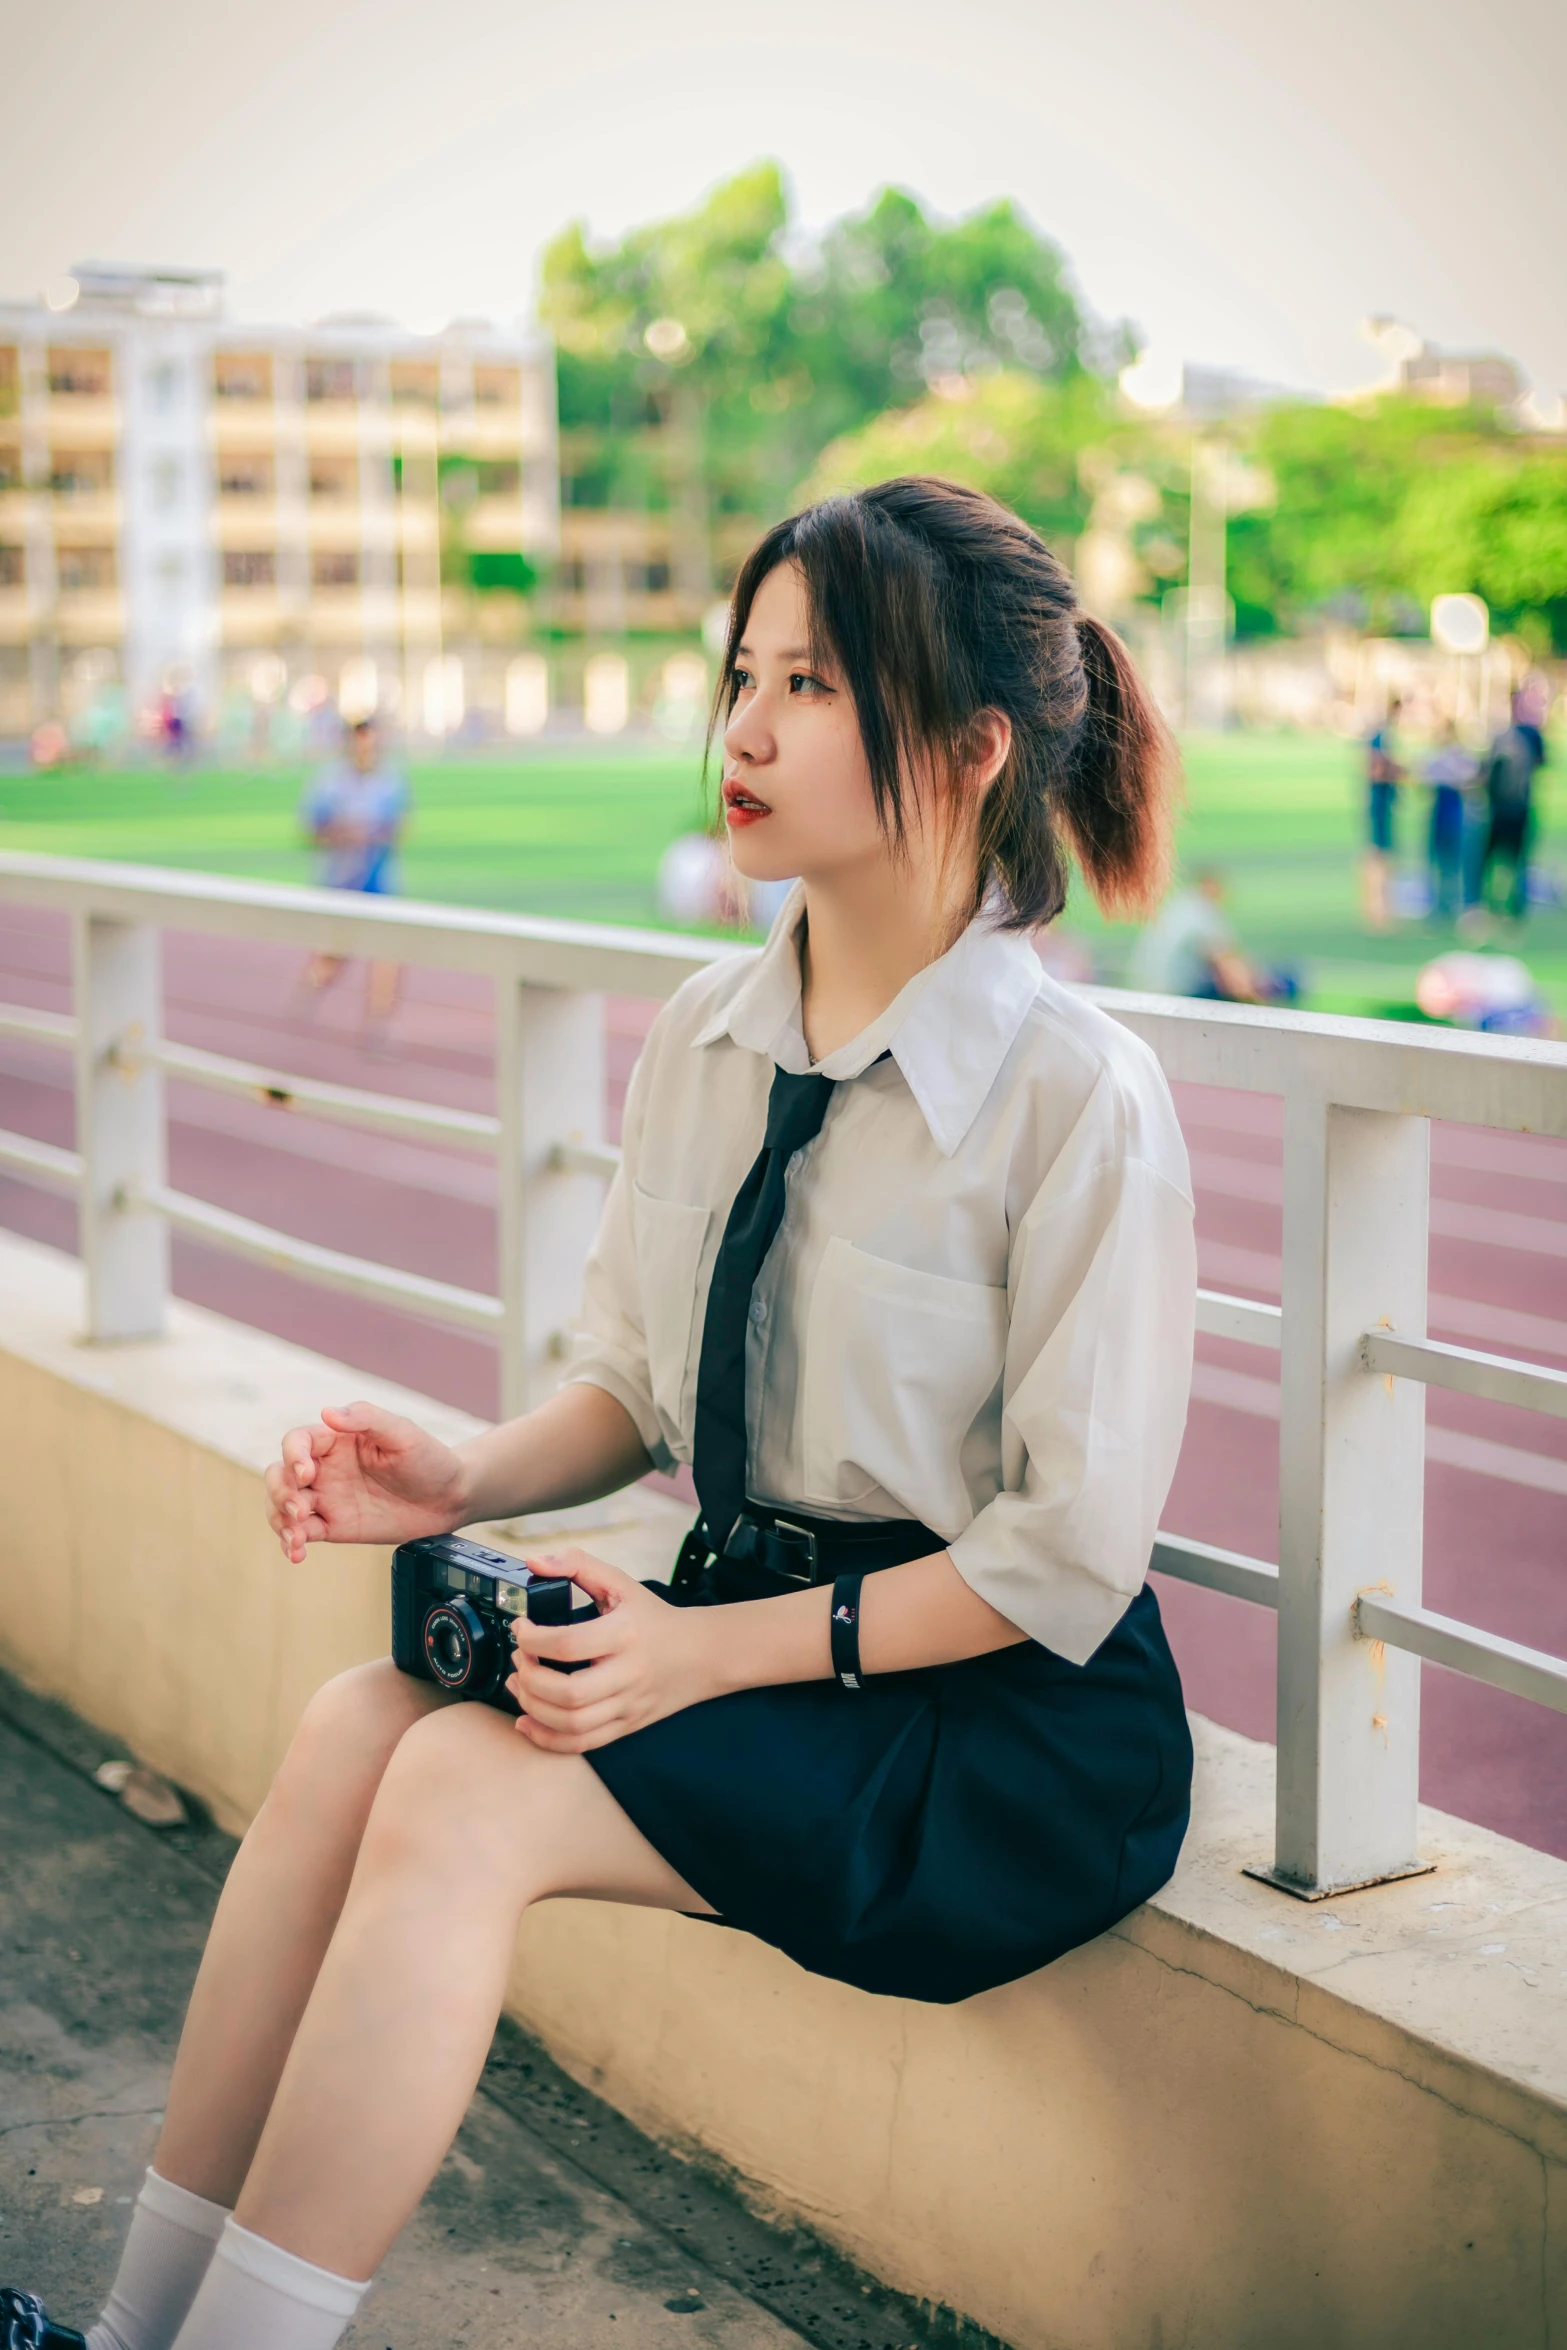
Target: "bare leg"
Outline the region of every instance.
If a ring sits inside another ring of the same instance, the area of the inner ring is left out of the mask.
[[[1370,850],[1364,856],[1362,866],[1362,909],[1367,928],[1382,933],[1391,927],[1389,908],[1389,861],[1380,851]]]
[[[584,1758],[544,1754],[519,1738],[506,1718],[483,1706],[457,1706],[419,1723],[399,1744],[377,1795],[348,1898],[298,2031],[236,2215],[239,2224],[338,2276],[370,2277],[443,2159],[467,2108],[499,2015],[519,1920],[531,1901],[565,1893],[697,1912],[707,1907],[635,1829]]]
[[[366,1015],[371,1022],[385,1022],[390,1018],[397,1005],[400,992],[401,966],[395,962],[378,959],[371,962],[367,978]]]
[[[213,2202],[232,2207],[246,2178],[294,2036],[346,1898],[362,1836],[384,1772],[403,1734],[447,1701],[435,1687],[404,1676],[387,1661],[347,1672],[313,1697],[271,1790],[232,1867],[213,1924],[183,2029],[154,2167],[163,2178]]]
[[[338,979],[347,966],[347,958],[317,952],[309,957],[300,976],[300,986],[308,998],[318,997]]]

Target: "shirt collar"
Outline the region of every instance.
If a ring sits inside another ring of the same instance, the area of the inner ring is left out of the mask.
[[[725,1035],[744,1048],[765,1055],[792,1075],[816,1071],[839,1082],[858,1076],[885,1053],[892,1054],[938,1147],[949,1158],[956,1152],[974,1121],[1040,987],[1040,965],[1027,938],[1000,928],[994,909],[982,910],[943,956],[912,977],[876,1021],[817,1064],[811,1063],[803,1032],[797,934],[804,907],[804,886],[798,884],[781,910],[762,949],[727,1003],[718,1008],[693,1040],[699,1048]]]

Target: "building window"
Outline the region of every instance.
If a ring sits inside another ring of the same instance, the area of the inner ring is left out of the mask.
[[[0,545],[0,589],[22,587],[25,583],[25,551],[20,545]]]
[[[654,560],[645,565],[645,589],[647,593],[658,594],[667,592],[671,584],[670,564],[666,561]]]
[[[350,359],[309,358],[305,367],[307,401],[314,403],[352,401],[356,396],[356,374],[354,362]]]
[[[320,588],[349,588],[357,586],[359,581],[359,556],[354,550],[315,550],[311,559],[311,578],[313,586]]]
[[[270,400],[274,385],[271,355],[263,353],[219,352],[214,359],[213,389],[217,399],[259,401]]]
[[[111,360],[109,351],[60,346],[50,348],[47,357],[48,384],[51,395],[59,397],[105,399],[112,394]]]
[[[487,497],[516,498],[521,492],[521,467],[518,461],[480,461],[475,466],[478,494]]]
[[[580,593],[585,590],[587,582],[587,566],[581,557],[566,557],[560,562],[558,578],[561,586],[566,592]]]
[[[313,500],[342,501],[353,499],[357,491],[358,469],[353,459],[313,456],[310,461],[309,492]]]
[[[155,460],[151,469],[152,502],[157,511],[168,512],[176,508],[181,500],[184,481],[184,470],[180,458],[172,456],[164,456]]]
[[[517,408],[521,403],[521,370],[514,366],[481,366],[474,368],[474,398],[476,404]]]
[[[245,455],[224,452],[218,458],[218,494],[223,497],[266,497],[272,494],[274,483],[272,459],[265,454]]]
[[[223,584],[225,588],[271,588],[276,584],[276,555],[270,550],[229,550],[223,553]]]
[[[435,364],[404,362],[392,362],[389,371],[390,396],[394,405],[433,408],[439,404],[439,370]]]
[[[158,413],[169,413],[178,405],[182,389],[182,371],[178,363],[164,360],[149,370],[146,380],[149,402]]]
[[[20,448],[15,445],[0,445],[0,495],[20,490],[23,485],[21,454]]]
[[[113,459],[110,451],[57,451],[51,453],[49,485],[53,495],[68,498],[105,495],[113,488]]]
[[[19,352],[17,346],[0,346],[0,415],[15,415],[19,406]]]
[[[116,582],[115,552],[111,547],[91,546],[69,546],[60,548],[57,555],[57,576],[59,589],[64,594],[100,592],[114,589]]]

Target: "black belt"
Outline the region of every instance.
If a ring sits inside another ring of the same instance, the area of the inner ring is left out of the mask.
[[[732,1527],[722,1553],[714,1552],[701,1517],[683,1540],[669,1587],[687,1601],[724,1603],[771,1596],[836,1581],[841,1575],[871,1573],[936,1553],[946,1547],[941,1537],[914,1519],[843,1522],[748,1502]]]

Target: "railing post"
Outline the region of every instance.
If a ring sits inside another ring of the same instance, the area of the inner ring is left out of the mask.
[[[166,1142],[163,1078],[150,1053],[161,1031],[159,936],[156,927],[79,913],[73,925],[74,992],[78,1024],[76,1055],[77,1146],[83,1162],[79,1215],[80,1250],[86,1274],[87,1336],[96,1342],[161,1335],[168,1287],[169,1243],[163,1218],[131,1209],[126,1195],[163,1185]]]
[[[1252,1872],[1313,1897],[1417,1871],[1419,1661],[1356,1638],[1353,1610],[1358,1593],[1372,1588],[1420,1603],[1423,1532],[1424,1390],[1418,1383],[1372,1375],[1360,1359],[1363,1334],[1383,1322],[1411,1334],[1425,1333],[1430,1129],[1425,1118],[1351,1109],[1292,1094],[1285,1111],[1276,1865]]]
[[[496,1065],[500,1137],[497,1166],[502,1320],[501,1410],[512,1417],[542,1400],[558,1380],[564,1353],[564,1334],[579,1305],[582,1270],[603,1206],[603,1182],[591,1175],[563,1172],[550,1164],[558,1146],[602,1140],[605,1081],[604,1000],[601,994],[528,986],[504,979],[496,981]]]

